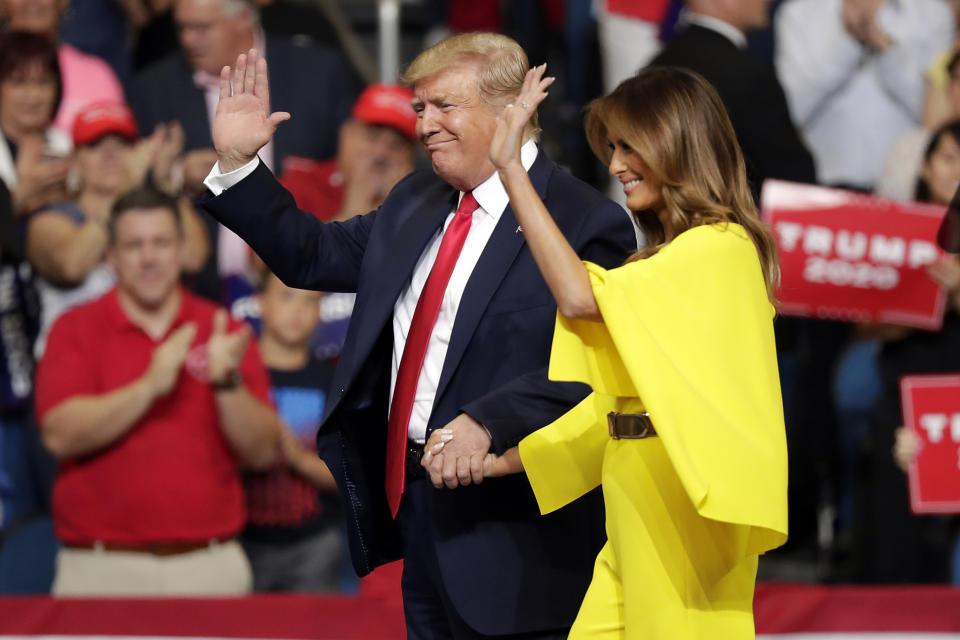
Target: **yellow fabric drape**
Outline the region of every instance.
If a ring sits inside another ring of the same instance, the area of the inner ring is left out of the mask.
[[[761,553],[785,542],[787,531],[787,462],[784,424],[772,324],[773,315],[756,250],[745,230],[734,223],[691,228],[651,257],[608,271],[586,262],[603,322],[557,317],[549,375],[552,380],[585,382],[595,392],[557,421],[522,440],[519,453],[543,513],[550,512],[600,484],[604,450],[609,441],[605,414],[612,409],[627,412],[647,408],[673,469],[698,514],[712,520],[749,527],[739,533],[735,557]]]

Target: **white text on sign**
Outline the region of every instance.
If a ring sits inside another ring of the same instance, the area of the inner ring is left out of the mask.
[[[898,285],[900,277],[897,269],[905,266],[912,269],[922,268],[936,261],[939,251],[933,243],[923,240],[845,230],[833,230],[819,225],[805,225],[790,221],[779,221],[774,226],[782,252],[791,252],[800,248],[807,257],[802,275],[807,282],[890,290]]]

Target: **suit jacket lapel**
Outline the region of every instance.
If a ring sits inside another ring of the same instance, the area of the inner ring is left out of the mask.
[[[512,206],[508,204],[501,216],[467,283],[459,306],[436,394],[434,407],[442,396],[460,362],[484,312],[525,242],[523,235],[519,228]],[[535,161],[528,172],[534,187],[541,199],[545,198],[547,184],[554,169],[553,163],[547,159],[541,147]]]

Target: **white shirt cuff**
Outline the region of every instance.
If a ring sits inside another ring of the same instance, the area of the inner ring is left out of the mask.
[[[239,168],[227,173],[221,173],[218,161],[214,164],[204,181],[204,185],[216,196],[220,195],[229,188],[234,186],[253,173],[259,164],[259,158],[255,157],[251,161]]]

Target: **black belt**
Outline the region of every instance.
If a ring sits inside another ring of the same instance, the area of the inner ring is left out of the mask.
[[[610,412],[607,416],[609,432],[612,439],[641,439],[651,437],[656,437],[657,433],[651,421],[647,412],[635,414],[626,414],[615,412]]]
[[[407,479],[423,478],[427,476],[426,471],[421,464],[425,445],[417,443],[415,441],[408,439],[407,443],[405,463],[405,474]]]

